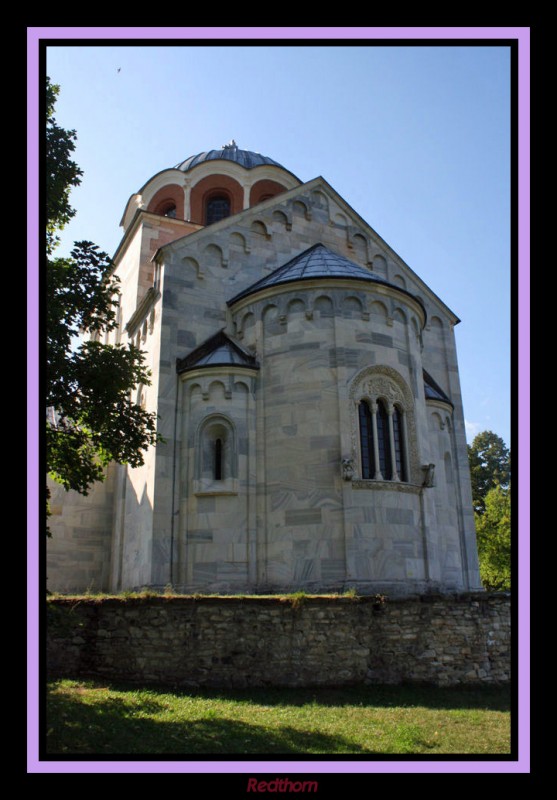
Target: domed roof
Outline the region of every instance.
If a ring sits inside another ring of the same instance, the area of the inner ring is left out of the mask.
[[[198,165],[207,161],[218,160],[225,160],[234,162],[247,169],[251,169],[258,166],[269,165],[285,169],[282,165],[270,158],[259,153],[238,148],[234,140],[231,140],[231,142],[225,145],[219,150],[212,150],[204,152],[191,156],[184,161],[176,165],[176,169],[186,172]]]
[[[295,282],[320,278],[347,279],[356,279],[386,285],[417,299],[407,291],[391,284],[372,271],[330,250],[322,244],[318,243],[252,285],[228,301],[229,305],[264,288]]]

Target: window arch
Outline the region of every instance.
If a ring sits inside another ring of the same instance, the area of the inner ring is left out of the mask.
[[[230,216],[231,212],[231,208],[230,199],[225,194],[219,194],[209,197],[206,202],[205,213],[205,224],[208,225],[212,224]]]
[[[407,481],[407,471],[404,452],[404,424],[403,413],[399,406],[395,404],[393,415],[393,426],[394,452],[393,456],[396,470],[401,481]]]
[[[389,436],[389,423],[387,411],[383,400],[377,400],[377,431],[378,445],[379,467],[381,475],[387,480],[392,480],[392,463]]]
[[[223,441],[220,437],[215,439],[214,444],[214,454],[213,477],[214,481],[221,481],[223,478]]]
[[[395,406],[381,398],[371,400],[365,399],[360,401],[358,410],[360,443],[361,467],[362,479],[407,481],[407,475],[405,449],[405,424],[403,412],[399,406]]]
[[[404,482],[416,482],[419,473],[418,456],[415,441],[415,425],[412,393],[402,378],[393,368],[380,365],[363,369],[354,379],[350,391],[353,404],[352,422],[353,462],[360,465],[359,474],[362,480]]]
[[[176,184],[167,184],[159,189],[148,202],[147,211],[162,216],[172,217],[180,219],[184,219],[184,187]]]
[[[236,491],[237,473],[237,458],[236,431],[232,422],[225,415],[215,414],[204,419],[198,429],[196,438],[195,455],[194,491],[204,493],[230,493]]]
[[[359,405],[360,446],[362,470],[362,476],[365,480],[374,478],[376,471],[376,467],[374,451],[374,443],[372,427],[372,416],[369,404],[366,400],[362,400]]]

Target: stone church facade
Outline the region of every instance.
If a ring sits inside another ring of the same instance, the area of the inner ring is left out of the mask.
[[[128,202],[121,223],[125,233],[114,257],[121,290],[118,328],[106,340],[140,346],[152,374],[152,385],[137,387],[137,402],[158,413],[163,443],[147,451],[143,467],[110,466],[105,483],[95,485],[87,498],[53,485],[51,536],[48,546],[48,586],[52,591],[117,590],[170,585],[184,592],[217,592],[355,589],[397,595],[428,591],[466,591],[480,588],[463,413],[454,332],[458,318],[321,176],[304,183],[274,160],[232,144],[200,154],[154,176]]]

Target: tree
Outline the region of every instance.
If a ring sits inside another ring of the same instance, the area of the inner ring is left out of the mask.
[[[507,489],[498,485],[488,491],[485,497],[485,506],[483,514],[476,514],[476,527],[481,580],[487,590],[510,590],[511,586],[511,494],[510,485]]]
[[[496,486],[508,487],[510,478],[510,452],[502,438],[490,431],[485,431],[478,434],[468,448],[474,511],[479,514],[483,514],[485,510],[485,500],[488,492]]]
[[[156,432],[156,414],[147,412],[131,398],[134,388],[140,384],[150,385],[150,374],[143,363],[143,353],[133,346],[109,345],[98,340],[100,335],[115,330],[119,280],[112,274],[114,264],[93,242],[76,242],[69,258],[53,258],[58,242],[56,235],[76,213],[68,201],[71,188],[80,184],[82,171],[71,158],[75,146],[76,134],[58,126],[54,117],[54,108],[59,89],[47,79],[46,126],[46,407],[51,411],[47,414],[46,447],[47,473],[66,488],[86,495],[91,484],[103,479],[106,465],[112,461],[138,466],[143,463],[143,451],[161,439]],[[89,340],[76,344],[78,334],[89,335]]]

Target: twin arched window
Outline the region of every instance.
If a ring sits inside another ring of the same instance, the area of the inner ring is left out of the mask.
[[[367,479],[381,480],[408,481],[404,439],[405,433],[405,422],[403,412],[398,405],[387,405],[383,398],[376,401],[362,400],[359,404],[359,420],[362,478]]]

